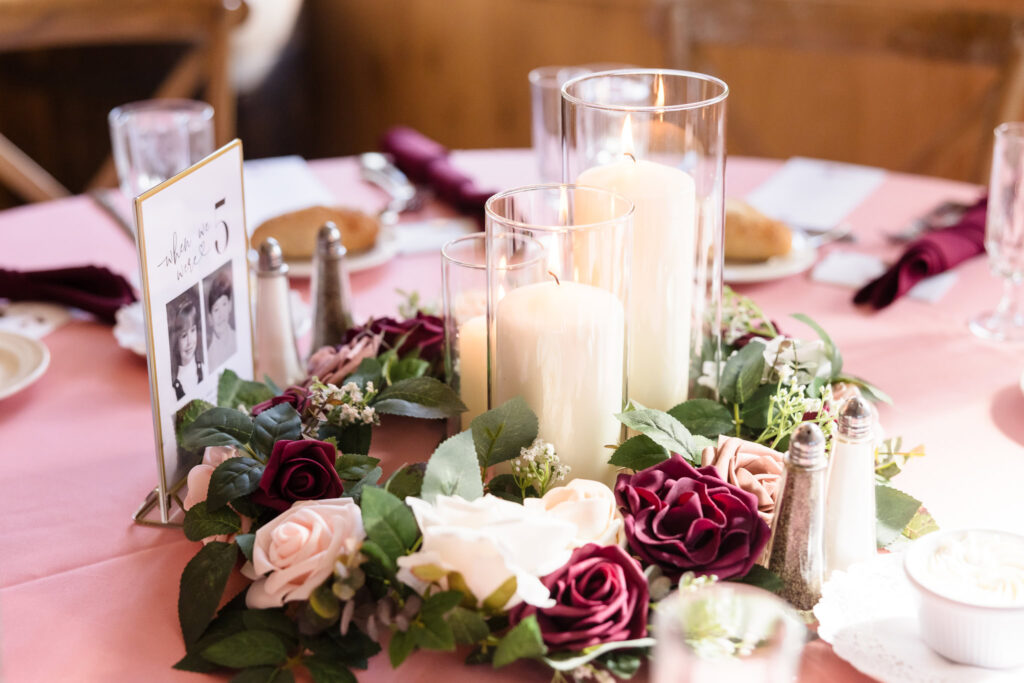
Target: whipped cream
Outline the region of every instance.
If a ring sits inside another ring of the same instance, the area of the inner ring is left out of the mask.
[[[921,564],[920,580],[929,589],[951,599],[971,604],[990,607],[1024,607],[1024,537],[1013,534],[990,531],[972,530],[950,534],[938,542]]]

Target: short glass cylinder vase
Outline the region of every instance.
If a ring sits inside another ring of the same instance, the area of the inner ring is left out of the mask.
[[[612,452],[605,445],[618,443],[623,432],[615,414],[621,411],[627,399],[626,367],[631,237],[633,209],[628,199],[607,190],[569,185],[541,185],[516,189],[493,196],[486,205],[490,403],[493,408],[520,395],[538,416],[540,437],[554,445],[562,463],[570,467],[569,479],[584,478],[611,483],[615,472],[607,463]]]
[[[604,188],[621,194],[635,204],[630,302],[629,379],[630,398],[645,406],[666,411],[688,398],[707,395],[709,390],[696,384],[701,374],[719,375],[722,290],[726,83],[710,76],[682,71],[640,69],[603,72],[575,78],[563,85],[563,181]]]

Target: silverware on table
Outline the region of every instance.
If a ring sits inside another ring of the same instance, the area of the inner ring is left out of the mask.
[[[852,226],[849,222],[843,221],[832,227],[824,229],[789,224],[791,228],[802,233],[805,237],[807,245],[814,248],[833,242],[856,242],[857,240],[852,231]]]
[[[888,234],[887,239],[894,243],[908,243],[929,232],[952,226],[958,222],[971,204],[949,201],[940,204],[921,216],[912,220],[903,228],[897,232]]]
[[[379,213],[380,222],[388,226],[398,221],[398,214],[419,209],[425,201],[425,196],[391,160],[387,155],[375,151],[359,155],[360,172],[362,179],[382,189],[390,198],[388,205]]]

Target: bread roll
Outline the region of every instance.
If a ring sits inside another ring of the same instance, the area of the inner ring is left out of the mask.
[[[780,221],[770,218],[745,202],[733,199],[726,199],[725,238],[724,256],[726,261],[741,262],[752,262],[763,261],[776,256],[788,255],[792,247],[792,234],[790,228]]]
[[[317,232],[322,225],[328,221],[333,221],[341,233],[342,241],[349,253],[356,253],[370,249],[375,244],[380,226],[376,218],[356,210],[316,206],[280,215],[264,222],[254,232],[251,241],[252,245],[257,248],[267,237],[274,237],[280,244],[285,260],[306,261],[311,260],[315,249]]]

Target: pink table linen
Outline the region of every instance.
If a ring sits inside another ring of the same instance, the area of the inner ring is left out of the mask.
[[[142,359],[118,347],[108,326],[78,319],[44,339],[53,354],[50,369],[34,386],[0,402],[0,675],[5,681],[225,680],[171,671],[170,666],[184,654],[176,614],[178,578],[197,546],[176,531],[133,526],[130,516],[157,480],[146,368]],[[1024,400],[1017,382],[1024,365],[1024,349],[981,342],[967,333],[966,318],[996,302],[1000,288],[981,257],[958,267],[959,281],[937,305],[905,298],[879,313],[867,313],[851,304],[852,290],[813,283],[804,274],[740,289],[754,296],[766,313],[795,335],[813,334],[787,315],[806,312],[825,327],[844,352],[847,371],[870,378],[894,397],[895,407],[880,407],[886,433],[927,445],[928,457],[909,464],[895,484],[924,500],[941,525],[1024,529],[1024,497],[1019,494],[1024,472]],[[136,269],[135,247],[88,198],[79,197],[0,212],[0,267],[28,269],[95,263],[127,275]],[[900,250],[885,243],[884,235],[943,200],[973,200],[979,188],[949,181],[893,174],[850,218],[860,242],[826,249],[855,249],[894,259]],[[428,300],[440,296],[439,256],[430,254],[402,258],[353,276],[356,316],[393,313],[401,298],[394,289],[417,290]],[[549,680],[543,668],[523,665],[492,673],[462,666],[454,655],[416,654],[397,673],[379,656],[359,680],[497,680]],[[534,181],[533,158],[527,151],[456,152],[453,161],[483,184],[505,188]],[[384,428],[375,436],[374,451],[390,469],[425,457],[441,435],[437,424],[402,419],[400,429]],[[359,181],[353,159],[314,162],[314,170],[341,203],[376,210],[385,198]],[[819,640],[807,647],[801,681],[867,681]],[[727,193],[740,197],[777,170],[779,162],[733,158],[728,162]],[[434,205],[426,215],[450,215],[452,211]]]

